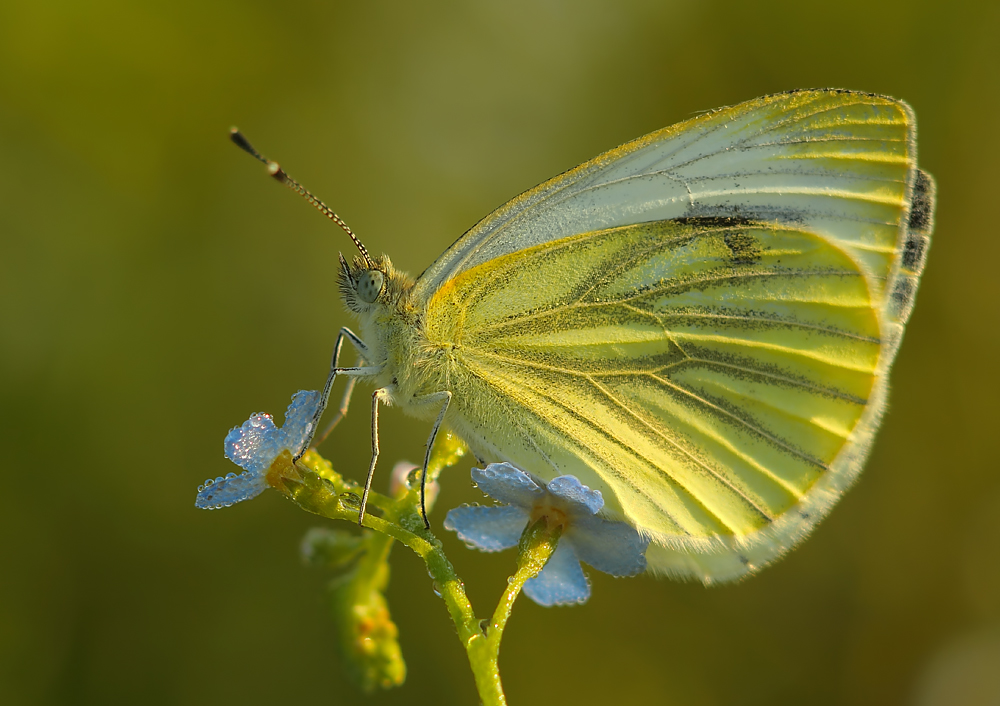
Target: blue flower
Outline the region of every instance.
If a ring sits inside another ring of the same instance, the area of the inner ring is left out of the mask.
[[[542,571],[524,584],[524,593],[537,603],[546,606],[585,603],[590,594],[589,583],[580,565],[581,560],[596,569],[615,576],[633,576],[646,569],[645,551],[650,541],[625,522],[610,521],[596,516],[604,504],[601,493],[584,486],[573,476],[560,476],[546,484],[507,463],[493,463],[482,469],[472,468],[472,479],[484,492],[505,505],[489,507],[464,505],[447,512],[444,527],[455,532],[471,548],[493,552],[516,546],[527,524],[543,517],[563,527],[557,548]]]
[[[195,505],[201,509],[219,509],[255,497],[268,488],[267,473],[276,459],[287,450],[293,459],[309,444],[315,431],[316,415],[321,397],[319,391],[300,391],[294,395],[285,415],[284,427],[277,428],[270,414],[262,413],[254,414],[242,426],[233,428],[227,435],[224,442],[225,456],[245,470],[242,474],[229,473],[224,477],[208,480],[199,487]]]

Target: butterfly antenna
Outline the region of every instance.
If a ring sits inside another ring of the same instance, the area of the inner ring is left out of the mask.
[[[231,128],[230,137],[233,143],[266,165],[270,176],[302,196],[312,205],[346,232],[360,252],[370,269],[375,266],[366,249],[351,229],[334,211],[295,180],[286,174],[278,163],[266,158],[258,152],[237,128]]]

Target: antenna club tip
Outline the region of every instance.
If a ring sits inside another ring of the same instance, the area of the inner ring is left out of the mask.
[[[263,160],[243,134],[235,127],[230,128],[230,138],[233,143],[246,152],[258,159]]]

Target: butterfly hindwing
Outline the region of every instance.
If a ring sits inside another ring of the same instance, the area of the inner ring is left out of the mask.
[[[429,309],[443,314],[427,327],[462,326],[461,364],[477,389],[455,394],[460,414],[485,426],[488,417],[507,416],[481,399],[500,398],[510,414],[499,426],[518,430],[524,440],[505,443],[505,459],[547,475],[576,474],[609,493],[609,503],[661,541],[706,540],[717,535],[746,535],[767,525],[805,495],[835,456],[863,411],[879,358],[878,326],[863,277],[851,259],[813,235],[759,223],[694,219],[621,228],[570,238],[496,260],[449,282]],[[506,293],[515,291],[524,301],[511,302]]]

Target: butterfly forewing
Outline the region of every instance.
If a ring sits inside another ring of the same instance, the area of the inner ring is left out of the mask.
[[[417,291],[428,296],[447,280],[492,258],[572,235],[622,225],[692,216],[733,216],[800,223],[806,229],[842,243],[876,277],[887,272],[896,249],[900,219],[905,214],[909,173],[913,166],[913,123],[909,108],[896,100],[863,94],[831,91],[803,91],[761,98],[713,112],[645,136],[598,157],[519,196],[480,222],[456,243],[419,279]]]

